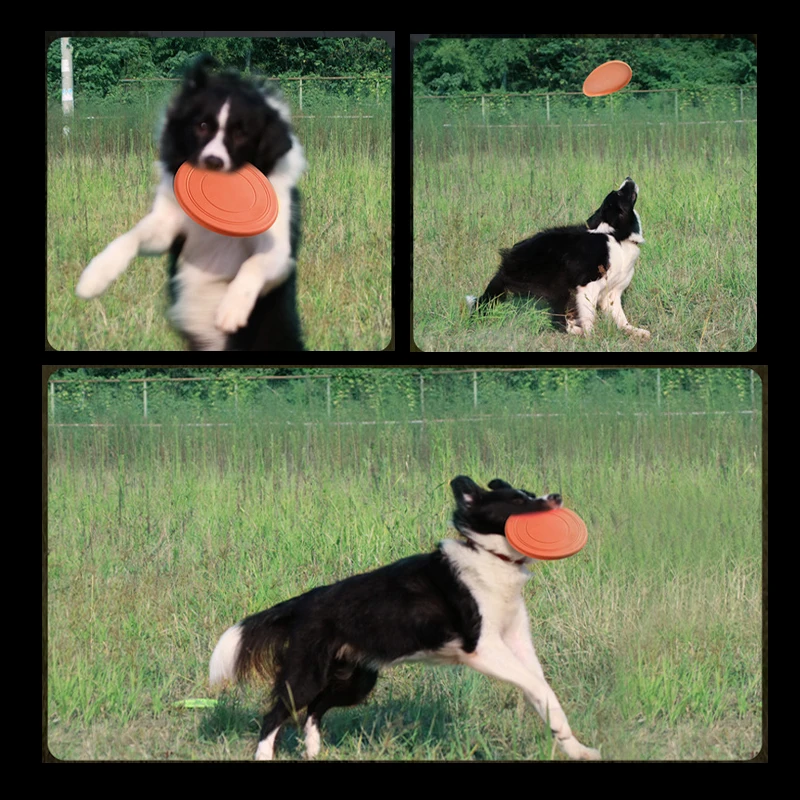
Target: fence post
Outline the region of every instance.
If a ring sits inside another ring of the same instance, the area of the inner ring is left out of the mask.
[[[550,121],[550,95],[548,92],[546,95],[546,116],[547,122],[549,125]]]
[[[478,401],[477,386],[477,371],[473,371],[473,404],[474,408],[477,408]]]
[[[148,415],[147,410],[147,382],[145,379],[143,382],[143,405],[144,419],[146,420]]]
[[[54,384],[51,378],[50,385],[50,418],[51,424],[55,422]]]
[[[65,117],[72,116],[74,109],[73,78],[73,63],[72,59],[73,49],[69,38],[61,38],[60,42],[61,46],[61,66],[62,88],[62,112]]]
[[[425,418],[424,417],[424,379],[423,374],[424,373],[420,372],[420,409],[421,417]]]
[[[485,108],[485,97],[483,94],[481,97],[481,102],[482,116],[483,124],[486,125]]]
[[[302,77],[299,80],[299,109],[301,113],[303,110],[303,82]]]
[[[327,384],[327,415],[329,419],[331,415],[331,378],[329,375],[326,380]]]
[[[657,380],[656,384],[657,398],[657,406],[660,411],[661,404],[661,384],[660,367],[657,370]]]

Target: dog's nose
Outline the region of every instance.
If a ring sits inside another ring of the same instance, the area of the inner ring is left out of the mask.
[[[209,170],[217,171],[222,169],[224,165],[222,159],[216,156],[208,156],[203,159],[202,166]]]

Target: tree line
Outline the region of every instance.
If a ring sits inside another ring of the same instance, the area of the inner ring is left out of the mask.
[[[224,67],[268,76],[333,76],[387,74],[391,73],[391,49],[385,40],[378,38],[243,38],[211,37],[185,38],[119,38],[75,37],[70,39],[73,50],[73,83],[76,97],[96,99],[114,99],[122,94],[122,79],[151,79],[180,77],[188,65],[201,54],[210,54]],[[61,82],[61,41],[57,39],[50,44],[47,53],[48,96],[54,101],[60,100]]]
[[[629,89],[698,88],[725,85],[743,85],[757,83],[756,46],[746,38],[657,38],[647,39],[625,38],[474,38],[431,39],[421,42],[415,50],[414,63],[415,92],[426,94],[553,91],[580,91],[584,80],[593,68],[608,60],[623,60],[631,66],[633,74]]]

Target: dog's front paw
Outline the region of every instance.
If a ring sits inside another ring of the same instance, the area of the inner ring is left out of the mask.
[[[566,323],[566,330],[568,334],[580,336],[587,335],[590,333],[592,325],[591,322],[581,325],[573,319],[567,316],[565,321]]]
[[[75,290],[77,296],[86,299],[93,298],[103,293],[113,279],[108,277],[108,269],[103,265],[102,254],[91,261],[81,275]]]
[[[627,328],[627,332],[631,335],[639,337],[644,339],[648,339],[652,336],[648,330],[635,327],[631,326]]]
[[[256,299],[245,293],[229,290],[223,298],[217,311],[215,323],[218,328],[227,333],[234,333],[246,325]]]
[[[601,760],[601,755],[599,751],[595,749],[587,747],[580,742],[573,736],[563,741],[560,741],[559,744],[566,755],[573,760]]]
[[[558,494],[549,494],[545,499],[550,509],[556,509],[562,507],[563,503],[562,495]]]
[[[112,243],[105,250],[95,257],[83,271],[76,287],[76,295],[84,299],[91,299],[103,293],[113,281],[117,277],[126,269],[130,261],[121,248]]]

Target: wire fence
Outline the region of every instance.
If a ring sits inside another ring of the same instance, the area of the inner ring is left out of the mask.
[[[331,104],[336,102],[340,107],[370,107],[383,108],[391,105],[391,74],[363,76],[311,76],[271,77],[267,79],[280,86],[296,117],[312,117],[318,112],[331,116],[365,116],[345,113],[340,115],[330,114]],[[172,84],[179,83],[181,78],[132,78],[121,80],[121,84],[127,93],[142,98],[147,107],[151,102],[162,104],[175,88]]]
[[[708,124],[728,122],[753,123],[757,121],[757,85],[698,88],[671,88],[648,90],[626,90],[598,98],[590,98],[579,92],[481,93],[443,96],[419,95],[414,99],[417,114],[429,117],[439,124],[449,126],[463,123],[491,127],[573,124],[577,125],[608,125],[623,122],[642,122],[648,124]]]
[[[454,421],[477,421],[501,414],[522,417],[558,416],[580,407],[598,416],[685,415],[759,414],[760,406],[760,384],[753,371],[739,370],[729,392],[710,384],[693,391],[676,392],[674,370],[617,370],[612,377],[602,371],[543,370],[536,368],[396,370],[391,379],[372,380],[368,369],[355,376],[350,369],[289,375],[241,375],[172,377],[100,378],[51,378],[48,387],[49,425],[56,427],[104,427],[122,424],[160,425],[167,423],[193,427],[235,424],[241,413],[264,424],[295,425],[367,425],[420,424]]]

